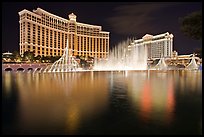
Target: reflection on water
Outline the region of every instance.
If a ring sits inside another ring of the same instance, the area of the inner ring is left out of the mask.
[[[139,110],[139,115],[141,118],[142,122],[147,122],[153,120],[156,122],[160,121],[161,122],[165,124],[169,123],[173,117],[174,105],[175,105],[174,88],[172,77],[167,77],[167,73],[159,73],[155,74],[151,74],[151,78],[144,81],[140,83],[140,85],[134,83],[137,83],[138,79],[137,77],[134,77],[133,82],[133,84],[129,90],[130,93],[131,91],[130,97],[134,102],[135,108],[136,106]],[[140,87],[142,88],[137,90],[134,90]]]
[[[20,99],[20,103],[19,107],[21,113],[19,119],[22,123],[22,132],[25,127],[31,129],[37,130],[41,130],[42,126],[48,130],[50,130],[46,128],[47,125],[53,127],[59,128],[57,127],[63,123],[67,124],[66,125],[66,129],[68,133],[75,133],[75,131],[78,127],[80,123],[83,119],[91,117],[93,115],[95,115],[104,109],[105,105],[107,105],[107,80],[100,75],[94,75],[94,84],[91,77],[89,77],[89,73],[71,73],[42,74],[38,73],[34,74],[30,73],[16,73],[16,81],[19,93]],[[42,121],[46,121],[46,123],[40,123],[40,127],[38,123]]]
[[[202,72],[178,71],[169,71],[167,72],[153,71],[148,72],[144,71],[123,71],[119,72],[92,72],[70,73],[19,73],[5,72],[2,77],[3,93],[3,133],[8,134],[201,134],[202,106]]]

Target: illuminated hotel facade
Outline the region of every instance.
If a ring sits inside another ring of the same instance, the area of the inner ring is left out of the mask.
[[[173,34],[169,34],[168,32],[161,34],[153,36],[153,35],[146,34],[146,35],[141,38],[143,39],[134,40],[134,43],[132,43],[136,46],[146,46],[147,50],[147,53],[148,59],[160,59],[161,57],[170,58],[172,57],[173,49]]]
[[[77,22],[76,19],[76,15],[72,14],[69,14],[69,20],[60,17],[50,13],[40,8],[38,8],[32,12],[25,9],[19,12],[19,16],[20,18],[19,22],[20,26],[20,53],[22,56],[25,51],[29,51],[34,52],[35,56],[39,55],[42,56],[62,56],[65,48],[67,44],[67,40],[68,38],[68,43],[70,51],[71,51],[73,56],[78,56],[76,55],[82,56],[89,57],[87,56],[98,58],[107,58],[109,53],[109,32],[103,31],[101,26],[93,25],[86,24]]]

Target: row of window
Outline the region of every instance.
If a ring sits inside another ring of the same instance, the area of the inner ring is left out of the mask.
[[[46,20],[45,21],[53,23],[59,25],[66,27],[68,26],[68,23],[54,18],[49,16],[50,15],[47,15],[43,13],[42,16],[42,20]]]
[[[87,27],[81,26],[77,26],[77,30],[80,31],[93,32],[99,32],[99,29],[97,28]]]
[[[52,30],[48,29],[49,28],[42,27],[38,25],[32,24],[29,22],[27,24],[28,31],[27,29],[28,33],[36,33],[34,32],[38,31],[37,32],[39,35],[42,31],[42,35],[45,35],[45,31],[46,29],[46,34],[49,34],[49,30],[50,30],[50,33],[56,33],[57,31]],[[23,22],[23,26],[21,22],[21,25],[22,27],[20,27],[24,29],[20,31],[26,32],[25,31],[25,22]],[[59,38],[59,35],[64,34],[63,32],[58,32],[58,36]],[[103,34],[99,34],[99,36],[107,36],[109,35]],[[95,33],[91,35],[97,35]],[[31,32],[31,28],[32,28],[32,32]]]
[[[104,52],[109,49],[109,34],[99,33],[100,29],[101,28],[96,28],[88,26],[81,26],[76,23],[63,21],[64,20],[59,20],[49,16],[49,15],[43,13],[41,18],[40,18],[29,13],[25,13],[25,14],[20,15],[20,18],[22,21],[20,25],[20,31],[21,29],[20,36],[20,40],[21,44],[25,43],[27,42],[30,46],[25,47],[21,47],[21,53],[23,48],[23,50],[36,50],[37,54],[49,54],[46,52],[53,52],[56,54],[63,54],[60,52],[54,51],[55,49],[60,51],[64,49],[67,44],[66,40],[69,39],[68,41],[70,46],[73,50],[73,51],[77,51],[83,49],[83,52],[79,52],[85,54],[85,53],[89,52],[94,51],[95,46],[90,46],[90,47],[87,45],[94,45],[99,46],[97,52]],[[65,32],[68,32],[68,28],[70,32],[73,32],[78,31],[81,35],[85,35],[85,37],[81,36],[78,36],[78,40],[76,34],[66,34]],[[107,37],[107,39],[90,37],[88,37],[93,35],[94,36],[103,37]],[[60,32],[55,30],[51,30],[49,27],[51,27],[59,30],[63,30],[64,32]],[[32,21],[27,22],[26,20],[22,20],[24,17]],[[47,25],[48,27],[47,27],[40,25],[40,24]],[[37,46],[42,45],[42,48]],[[103,41],[98,42],[99,39]],[[92,54],[98,54],[96,53],[89,53]],[[38,25],[37,23],[41,23]]]
[[[107,34],[99,33],[91,32],[81,31],[77,31],[77,34],[83,35],[94,36],[105,37],[109,37],[109,35]],[[74,31],[73,30],[73,32],[74,32]]]
[[[50,46],[48,44],[49,39],[49,35],[50,35],[50,39],[51,43],[54,43],[54,45],[58,45],[58,48],[61,41],[63,42],[63,45],[65,45],[65,41],[67,38],[67,34],[64,35],[64,33],[51,30],[45,29],[43,26],[42,29],[41,27],[42,31],[40,31],[40,26],[37,26],[38,30],[37,32],[35,28],[35,24],[33,27],[32,33],[31,34],[30,23],[28,23],[27,32],[27,42],[30,43],[36,44],[36,42],[39,46],[41,41],[42,41],[42,45],[45,45],[45,40],[46,42],[46,46]],[[72,35],[73,40],[72,38],[73,44],[74,42],[74,36],[75,35],[69,34],[69,39],[70,37],[69,41],[71,41],[71,35]],[[86,43],[86,37],[82,37],[81,37],[80,41],[82,39],[84,39],[84,42],[82,43]],[[88,39],[88,43],[93,39],[97,39],[95,38],[93,38],[87,37]],[[106,39],[106,43],[104,38],[103,40],[103,44],[104,43],[108,44],[108,39]],[[100,40],[100,44],[102,44],[101,40],[102,40],[101,38]],[[31,43],[31,37],[32,35],[32,39],[33,39]],[[38,35],[36,37],[36,31]],[[22,41],[23,43],[26,41]],[[99,40],[99,38],[97,38],[98,40]],[[58,42],[57,40],[58,37]],[[79,43],[79,40],[78,38],[78,40]],[[37,39],[37,43],[36,41]],[[78,37],[79,38],[79,35]],[[77,44],[80,45],[78,44],[80,43]]]
[[[25,18],[26,18],[30,20],[47,26],[50,27],[61,30],[68,32],[68,27],[70,32],[75,32],[75,25],[77,24],[71,23],[69,25],[69,23],[52,18],[45,14],[42,14],[42,19],[39,18],[32,15],[28,13],[27,13],[20,15],[20,19],[23,20]],[[93,28],[81,26],[77,26],[77,30],[78,34],[82,34],[87,33],[87,36],[89,32],[90,34],[91,35],[97,35],[99,32],[99,28]],[[106,37],[110,36],[107,34],[102,35],[105,37]]]
[[[29,46],[26,47],[28,48],[23,47],[25,48],[21,48],[21,50],[20,50],[23,55],[23,52],[28,51],[32,51],[37,55],[52,56],[50,55],[55,56],[62,56],[62,55],[64,51],[65,50],[56,50],[52,49],[52,50],[50,49],[37,47],[36,49],[33,45],[33,47]],[[101,58],[106,56],[108,54],[106,53],[100,53],[96,52],[96,53],[93,52],[79,51],[78,50],[77,55],[87,55],[95,57],[96,56],[101,57]],[[74,50],[72,54],[76,53],[74,52]]]

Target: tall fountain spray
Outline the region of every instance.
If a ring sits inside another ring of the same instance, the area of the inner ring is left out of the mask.
[[[107,60],[96,60],[94,64],[94,70],[99,70],[97,71],[104,70],[106,71],[111,70],[147,70],[147,48],[144,46],[138,46],[134,44],[133,40],[129,39],[127,39],[127,40],[120,43],[114,48],[110,51],[109,56]]]
[[[76,71],[79,66],[78,62],[73,58],[75,57],[72,57],[72,51],[73,50],[69,49],[68,42],[68,38],[67,40],[67,45],[65,49],[64,53],[60,59],[55,62],[50,66],[47,66],[44,71],[45,72],[65,72]]]
[[[196,62],[195,57],[194,53],[191,59],[191,61],[188,65],[187,67],[186,65],[186,69],[191,70],[196,70],[200,67],[199,66]]]
[[[168,69],[168,65],[166,64],[165,59],[163,56],[162,59],[161,57],[159,61],[155,66],[155,68],[158,70],[167,70]]]

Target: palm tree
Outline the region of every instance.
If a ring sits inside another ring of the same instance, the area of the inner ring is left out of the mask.
[[[27,52],[24,52],[23,57],[25,61],[33,62],[34,58],[34,53],[29,51],[25,51]]]
[[[21,62],[22,60],[22,58],[19,52],[18,51],[14,51],[13,54],[13,55],[15,62]]]
[[[39,62],[41,60],[41,56],[39,55],[35,57],[34,56],[34,60],[37,62]]]

